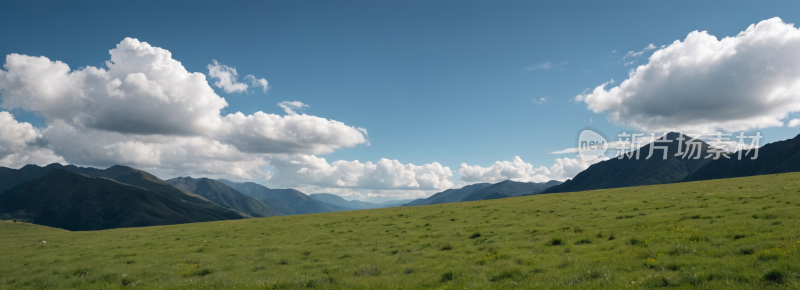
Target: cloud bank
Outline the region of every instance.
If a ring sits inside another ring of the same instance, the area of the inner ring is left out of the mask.
[[[609,119],[616,124],[631,125],[647,131],[706,131],[716,129],[734,131],[781,126],[789,113],[800,111],[800,30],[778,18],[772,18],[750,26],[736,36],[719,39],[705,32],[691,31],[683,42],[677,40],[671,44],[654,52],[647,63],[631,71],[628,78],[618,86],[607,89],[608,83],[602,84],[590,92],[576,96],[575,101],[585,102],[590,110],[596,113],[606,113]],[[643,51],[656,48],[650,45]]]
[[[39,132],[27,123],[16,123],[7,112],[1,121],[14,125],[6,127],[2,138],[13,140],[4,147],[20,155],[41,143],[33,140],[49,140],[49,148],[64,159],[41,159],[96,166],[120,164],[184,173],[232,175],[244,178],[267,178],[269,174],[258,169],[268,164],[269,154],[287,153],[298,154],[322,154],[367,143],[366,130],[316,116],[291,114],[282,116],[260,112],[249,115],[235,113],[221,116],[221,110],[228,105],[225,99],[216,94],[202,73],[188,72],[168,51],[131,38],[127,38],[109,51],[111,58],[106,63],[107,68],[86,67],[71,71],[67,64],[46,58],[15,54],[7,55],[4,70],[0,70],[2,108],[32,111],[44,117],[47,126]],[[231,92],[243,91],[248,85],[236,81],[236,69],[214,62],[209,67],[210,75],[218,80],[214,85]]]
[[[461,164],[458,171],[461,175],[461,185],[465,185],[482,182],[494,183],[506,180],[512,180],[522,182],[546,182],[552,180],[564,181],[573,177],[591,165],[609,159],[606,157],[597,158],[589,163],[579,158],[559,158],[555,159],[555,163],[549,168],[542,166],[535,168],[532,164],[524,162],[519,156],[515,156],[513,161],[498,161],[488,167],[482,167],[478,165],[468,165],[464,163]]]

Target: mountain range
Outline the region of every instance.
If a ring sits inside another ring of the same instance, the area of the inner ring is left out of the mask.
[[[256,198],[245,195],[217,180],[205,178],[178,177],[165,181],[178,188],[199,195],[218,204],[230,207],[242,213],[255,217],[263,217],[274,216],[283,214],[277,211],[264,202]]]
[[[494,184],[486,183],[479,183],[465,186],[458,189],[449,189],[435,194],[428,198],[415,200],[403,205],[410,206],[436,204],[466,201],[484,200],[502,198],[516,196],[532,195],[541,193],[548,188],[561,184],[561,182],[553,180],[541,183],[525,182],[518,182],[509,180]]]
[[[712,150],[707,143],[697,140],[700,158],[688,158],[676,153],[689,151],[689,145],[678,141],[679,133],[669,133],[654,144],[645,145],[638,150],[639,158],[625,156],[596,163],[566,182],[552,181],[540,183],[528,183],[509,180],[493,184],[480,183],[443,191],[424,199],[375,203],[345,199],[335,195],[323,193],[308,195],[293,189],[273,189],[251,182],[244,183],[204,178],[180,177],[165,181],[144,171],[125,166],[117,165],[104,169],[55,164],[45,166],[29,165],[16,169],[0,167],[0,218],[15,219],[71,230],[91,230],[223,220],[378,208],[403,205],[408,206],[482,200],[540,194],[647,185],[800,171],[800,134],[792,139],[767,144],[759,148],[756,160],[756,151],[727,153],[717,160],[705,158]],[[654,145],[654,158],[646,159]]]
[[[571,179],[560,185],[553,186],[542,193],[571,192],[600,189],[671,183],[681,181],[711,160],[703,158],[708,155],[709,145],[700,140],[695,140],[684,135],[684,139],[689,139],[700,144],[690,156],[675,156],[679,152],[686,153],[689,146],[687,140],[679,142],[680,134],[672,132],[658,139],[659,141],[646,145],[630,155],[622,155],[622,158],[614,158],[594,164]],[[653,153],[652,157],[647,159],[653,145]],[[664,159],[664,151],[663,147],[667,147],[666,159]],[[698,147],[700,159],[695,159],[697,151]]]
[[[682,180],[685,181],[695,181],[713,179],[728,178],[780,173],[795,172],[800,171],[800,135],[790,139],[771,143],[759,148],[757,157],[755,149],[748,152],[745,150],[729,154],[730,159],[725,158],[721,158],[709,162]],[[741,152],[741,160],[738,159]]]
[[[265,186],[251,182],[246,182],[242,183],[229,181],[224,179],[219,179],[220,182],[246,195],[262,200],[277,200],[284,204],[296,214],[306,214],[330,212],[343,210],[320,202],[299,191],[292,189],[270,189]]]
[[[310,197],[320,202],[345,210],[352,210],[369,209],[389,207],[400,206],[412,200],[392,200],[381,203],[377,203],[355,200],[348,200],[336,195],[325,193],[320,193],[318,194],[311,194]]]
[[[17,185],[0,195],[0,214],[9,217],[47,226],[63,228],[69,230],[97,230],[124,227],[161,225],[246,218],[246,216],[237,211],[176,190],[172,192],[166,191],[156,191],[124,183],[103,176],[93,177],[80,173],[74,173],[61,169],[53,169],[37,179]],[[149,183],[144,180],[140,183]],[[159,187],[151,184],[153,188]]]

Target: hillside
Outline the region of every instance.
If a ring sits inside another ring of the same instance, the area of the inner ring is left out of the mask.
[[[239,183],[221,179],[219,181],[232,188],[246,195],[254,197],[263,200],[273,199],[282,202],[297,214],[305,214],[330,212],[342,210],[321,203],[299,191],[292,189],[271,189],[261,185],[251,182]]]
[[[0,167],[0,182],[4,187],[0,188],[0,193],[15,186],[41,177],[47,174],[52,170],[59,169],[78,174],[83,174],[90,177],[103,177],[127,184],[139,187],[163,194],[167,196],[212,209],[216,211],[230,211],[228,207],[221,206],[202,197],[193,193],[179,189],[164,181],[144,171],[125,166],[116,165],[106,169],[100,169],[88,167],[80,167],[72,165],[62,165],[57,163],[53,163],[44,167],[33,165],[27,165],[17,170],[3,167]]]
[[[696,170],[712,160],[703,158],[708,155],[708,144],[698,140],[701,144],[700,158],[696,159],[675,155],[679,150],[678,133],[670,133],[658,140],[674,140],[668,144],[660,143],[655,146],[668,146],[667,159],[663,159],[663,150],[656,147],[653,155],[650,159],[646,159],[653,144],[645,145],[639,149],[639,158],[632,156],[625,156],[621,159],[615,158],[594,164],[571,179],[560,185],[554,186],[542,192],[544,193],[574,192],[579,191],[647,185],[663,184],[681,181]],[[680,152],[687,152],[688,145],[684,143],[680,148]]]
[[[15,187],[0,195],[0,214],[13,218],[29,220],[33,223],[72,230],[95,230],[125,227],[136,227],[173,224],[243,218],[240,213],[230,209],[222,211],[191,203],[145,189],[101,177],[91,177],[62,170],[54,169],[44,176]]]
[[[266,289],[374,289],[575,289],[618,288],[647,289],[794,289],[800,282],[800,253],[796,249],[800,239],[797,222],[800,218],[800,172],[740,178],[518,197],[481,201],[265,218],[87,232],[72,232],[24,223],[0,222],[0,254],[5,258],[0,273],[6,288],[112,288],[131,287],[166,289]]]
[[[693,181],[714,179],[739,177],[800,171],[800,134],[792,139],[766,144],[758,150],[758,155],[756,159],[752,159],[756,154],[755,150],[751,150],[748,155],[747,150],[741,152],[742,157],[739,161],[738,152],[730,155],[730,159],[721,158],[710,162],[701,167],[693,173],[685,178],[684,181]]]
[[[527,182],[519,182],[507,180],[471,192],[460,201],[472,201],[488,199],[493,199],[517,196],[530,195],[538,194],[547,189],[563,183],[556,181],[551,181],[539,183]]]
[[[230,207],[242,213],[255,217],[264,217],[282,215],[281,213],[273,209],[263,201],[253,197],[247,196],[224,184],[216,180],[205,178],[178,177],[165,181],[176,187],[199,195],[218,204]]]
[[[425,199],[420,199],[404,204],[404,206],[428,205],[445,203],[458,202],[471,193],[478,190],[491,186],[493,184],[487,183],[480,183],[476,184],[468,185],[458,189],[449,189],[435,194]]]

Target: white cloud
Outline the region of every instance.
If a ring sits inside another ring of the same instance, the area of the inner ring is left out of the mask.
[[[323,158],[311,155],[275,155],[269,164],[277,169],[271,182],[278,185],[293,186],[317,186],[331,188],[386,189],[427,190],[440,190],[452,187],[453,183],[448,180],[453,174],[450,169],[436,162],[419,166],[412,164],[403,164],[396,160],[382,159],[376,163],[368,162],[362,163],[357,160],[353,161],[347,161],[341,160],[329,163]]]
[[[547,62],[543,62],[536,65],[532,66],[526,68],[526,70],[547,70],[551,69],[568,64],[568,62],[555,63]]]
[[[235,68],[220,64],[215,60],[213,60],[213,64],[209,64],[207,67],[209,71],[209,76],[212,78],[216,78],[217,80],[214,84],[216,87],[221,88],[227,93],[242,92],[246,91],[249,85],[237,82],[238,74]],[[248,75],[249,78],[251,75]]]
[[[800,58],[797,53],[800,49],[800,31],[776,17],[751,26],[734,37],[727,37],[720,40],[706,32],[691,32],[683,42],[677,40],[668,46],[654,52],[647,63],[630,72],[629,77],[618,86],[606,90],[607,83],[598,86],[591,92],[577,96],[574,100],[587,102],[589,110],[597,113],[606,112],[610,120],[617,124],[631,125],[647,131],[681,131],[719,129],[729,131],[763,128],[783,125],[782,119],[792,112],[800,111]]]
[[[537,104],[542,104],[547,102],[551,100],[553,100],[548,96],[550,95],[545,95],[547,96],[537,99],[533,99],[533,102]]]
[[[131,38],[127,38],[110,51],[111,57],[106,69],[91,66],[71,71],[67,64],[46,58],[9,54],[0,76],[2,107],[8,109],[18,108],[34,112],[44,117],[47,127],[37,132],[50,142],[46,146],[62,158],[53,160],[92,166],[127,165],[169,174],[200,174],[246,178],[268,178],[270,174],[259,167],[267,165],[271,154],[280,153],[322,154],[367,143],[366,129],[349,126],[337,121],[308,115],[292,115],[282,116],[260,112],[248,116],[239,112],[223,116],[219,112],[229,104],[213,91],[203,74],[188,72],[168,51]],[[216,62],[208,69],[219,76],[228,73],[235,77],[236,71]],[[16,154],[26,154],[25,147],[11,147]],[[3,132],[3,138],[15,135]]]
[[[265,93],[270,89],[269,84],[267,80],[263,78],[259,79],[252,75],[247,75],[244,80],[249,80],[254,88],[257,87],[262,87],[263,92]]]
[[[623,60],[630,57],[636,57],[640,56],[646,52],[650,50],[656,49],[657,47],[652,44],[650,44],[647,46],[641,51],[635,52],[637,51],[631,51],[627,52],[625,56],[624,55]]]
[[[795,118],[788,122],[788,127],[798,127],[796,126],[800,125],[800,119]]]
[[[532,164],[524,162],[519,156],[515,156],[513,161],[498,161],[488,167],[482,167],[478,165],[468,165],[464,163],[461,164],[458,171],[461,175],[460,185],[464,185],[481,182],[486,182],[493,183],[508,180],[512,180],[522,182],[546,182],[552,180],[556,180],[563,181],[573,177],[593,164],[609,159],[605,157],[601,157],[589,162],[587,162],[579,158],[559,158],[555,159],[555,163],[549,168],[542,166],[534,168]]]
[[[283,108],[287,115],[296,115],[299,110],[309,107],[309,105],[303,103],[298,101],[284,101],[279,103],[278,102],[277,106]]]
[[[65,163],[64,159],[59,156],[55,155],[51,149],[47,148],[47,141],[38,129],[26,122],[19,122],[8,112],[0,112],[0,166],[18,168],[30,163],[37,164]]]
[[[219,133],[214,134],[216,138],[228,144],[235,145],[239,150],[255,153],[291,153],[326,154],[340,148],[354,147],[358,145],[368,143],[366,130],[362,128],[355,128],[337,121],[314,116],[297,114],[282,116],[257,112],[252,115],[245,115],[241,113],[230,114],[224,117]]]

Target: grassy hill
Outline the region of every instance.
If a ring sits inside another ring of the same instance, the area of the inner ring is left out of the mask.
[[[313,287],[323,289],[531,289],[659,288],[686,289],[700,288],[709,289],[796,289],[800,280],[800,254],[796,248],[800,240],[800,172],[729,179],[518,197],[482,201],[200,223],[86,232],[74,232],[9,221],[0,223],[0,276],[3,288],[124,288],[131,286],[147,289],[291,289]]]

